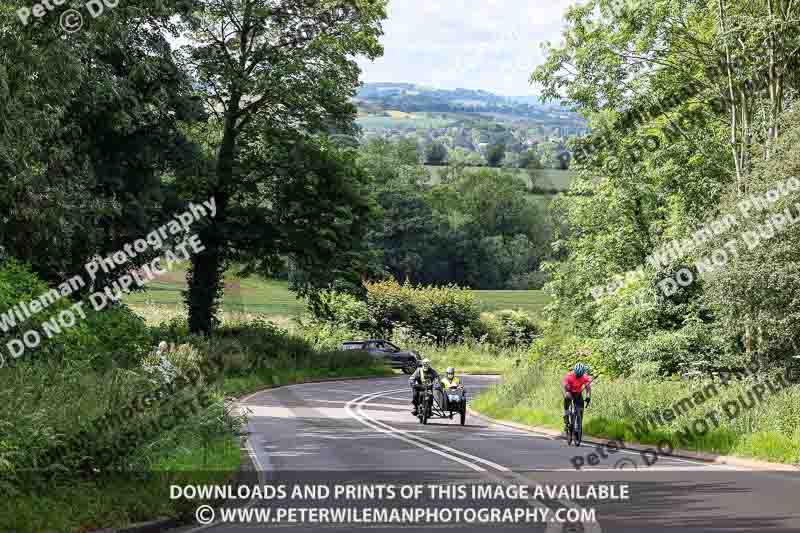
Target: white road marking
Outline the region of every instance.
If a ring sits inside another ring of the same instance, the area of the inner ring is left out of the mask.
[[[365,418],[389,430],[402,434],[426,444],[438,447],[438,448],[471,460],[475,462],[489,466],[503,472],[510,472],[510,469],[501,465],[461,451],[431,440],[412,434],[408,431],[399,429],[379,421],[365,414],[362,409],[363,403],[383,393],[378,393],[363,400],[357,405],[358,413]]]
[[[396,432],[385,429],[377,425],[367,421],[368,417],[363,417],[356,413],[352,410],[354,404],[358,406],[357,402],[364,401],[382,393],[373,394],[366,394],[352,400],[344,408],[353,418],[377,431],[391,436],[405,442],[463,465],[475,471],[482,472],[486,472],[486,469],[464,460],[457,457],[453,457],[440,450],[425,445],[420,442],[406,437]],[[398,392],[398,390],[386,391],[390,393]]]

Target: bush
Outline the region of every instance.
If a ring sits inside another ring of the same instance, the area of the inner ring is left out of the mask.
[[[557,332],[550,333],[533,341],[529,353],[529,360],[560,372],[565,372],[573,368],[576,362],[580,361],[589,366],[593,375],[604,374],[618,375],[620,371],[619,365],[612,353],[604,352],[602,343],[596,339],[579,338],[571,335],[563,335]]]
[[[432,338],[435,342],[445,344],[462,340],[479,329],[479,308],[471,292],[453,285],[442,287],[415,287],[408,282],[402,286],[394,280],[367,284],[367,305],[370,321],[375,327],[378,335],[389,338],[395,328],[403,327],[413,332],[415,336]]]
[[[64,295],[24,322],[18,322],[6,332],[0,332],[0,342],[3,346],[12,339],[20,339],[27,330],[35,330],[40,334],[41,343],[33,348],[27,347],[17,360],[47,360],[55,364],[66,362],[79,366],[90,360],[93,370],[107,370],[113,367],[135,368],[152,343],[151,336],[143,320],[123,305],[119,304],[97,311],[86,301],[81,308],[84,318],[78,310],[69,310],[74,302]],[[11,318],[11,309],[22,302],[26,304],[52,290],[25,266],[14,260],[7,260],[0,268],[0,312]],[[67,326],[68,318],[59,319],[59,315],[69,311],[75,320],[74,326]],[[44,326],[48,322],[60,327],[51,334],[45,333]],[[6,353],[7,364],[15,361],[10,353]]]
[[[528,346],[540,333],[539,328],[530,316],[523,311],[507,310],[502,310],[495,313],[482,313],[480,319],[482,327],[480,334],[485,335],[488,342],[498,346]]]
[[[416,287],[408,283],[401,285],[394,280],[376,282],[365,283],[367,296],[365,302],[359,301],[352,296],[331,291],[321,294],[325,315],[315,314],[315,324],[304,325],[315,336],[314,345],[321,343],[331,348],[346,338],[371,337],[390,338],[396,330],[404,332],[409,338],[422,339],[437,343],[457,342],[482,331],[479,320],[479,309],[471,292],[453,285],[442,287]]]
[[[359,300],[354,295],[333,291],[325,291],[319,294],[319,305],[314,308],[321,310],[323,314],[311,312],[316,321],[325,322],[347,329],[365,331],[374,330],[376,325],[370,318],[367,303]]]

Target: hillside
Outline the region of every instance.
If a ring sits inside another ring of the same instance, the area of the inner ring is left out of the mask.
[[[431,88],[407,83],[365,83],[359,90],[355,99],[359,106],[366,110],[391,109],[407,112],[453,112],[476,113],[497,113],[519,118],[526,118],[542,122],[572,127],[585,128],[585,122],[576,114],[558,106],[541,104],[535,96],[502,96],[485,91],[460,88],[452,90]]]
[[[569,139],[586,135],[588,131],[585,122],[576,114],[555,106],[540,105],[535,97],[506,97],[479,90],[461,89],[449,90],[433,89],[405,83],[371,83],[363,85],[354,99],[359,111],[357,122],[365,138],[408,139],[414,141],[422,150],[434,143],[442,144],[448,151],[447,161],[476,166],[485,165],[490,147],[502,144],[504,148],[503,166],[519,168],[530,164],[531,159],[537,160],[534,166],[546,169],[567,169],[569,158],[567,144]]]

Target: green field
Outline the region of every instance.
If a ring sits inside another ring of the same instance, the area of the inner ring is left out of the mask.
[[[566,191],[569,187],[570,180],[573,174],[570,170],[544,169],[529,171],[524,169],[506,168],[474,167],[467,167],[472,170],[490,170],[495,172],[506,171],[515,173],[518,176],[530,187],[535,186],[542,189],[552,189],[562,191]],[[449,167],[445,166],[426,166],[425,167],[431,177],[430,183],[437,183],[441,182],[441,175],[448,173]]]
[[[226,274],[222,307],[223,311],[239,311],[248,313],[290,317],[301,315],[305,307],[303,302],[288,290],[288,282],[282,281],[266,280],[260,277],[240,278]],[[149,289],[145,292],[130,294],[125,298],[125,302],[132,305],[161,305],[167,307],[180,307],[183,301],[182,292],[186,287],[185,272],[176,270],[148,284]]]
[[[429,129],[448,127],[454,123],[456,119],[442,118],[441,113],[409,113],[402,116],[388,116],[374,115],[360,116],[357,120],[358,125],[365,129],[391,129],[406,130]]]
[[[544,306],[549,303],[549,298],[542,290],[479,290],[474,292],[481,307],[481,311],[494,311],[504,309],[522,310],[533,316],[539,316]]]
[[[303,314],[305,307],[303,301],[296,298],[295,294],[289,291],[287,281],[266,280],[260,277],[240,278],[227,274],[222,306],[223,310],[284,317],[297,317]],[[134,307],[155,305],[173,309],[182,308],[182,290],[186,287],[184,270],[176,270],[168,273],[157,281],[149,282],[147,291],[128,295],[124,301]],[[537,316],[544,305],[548,304],[548,298],[541,290],[519,291],[508,290],[484,291],[474,291],[482,311],[493,311],[503,309],[521,309]]]

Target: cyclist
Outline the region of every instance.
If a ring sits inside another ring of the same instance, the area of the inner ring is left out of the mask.
[[[412,388],[413,392],[412,402],[414,406],[412,413],[415,417],[418,413],[418,408],[421,391],[427,380],[436,383],[441,380],[438,374],[430,365],[430,359],[424,358],[421,365],[409,378],[409,383]]]
[[[569,436],[569,407],[573,401],[576,409],[583,409],[584,400],[581,392],[584,387],[586,388],[586,395],[585,404],[588,406],[591,400],[591,379],[588,374],[586,366],[579,361],[570,372],[567,373],[562,381],[562,392],[564,396],[563,409],[563,416],[565,427],[565,433]]]

